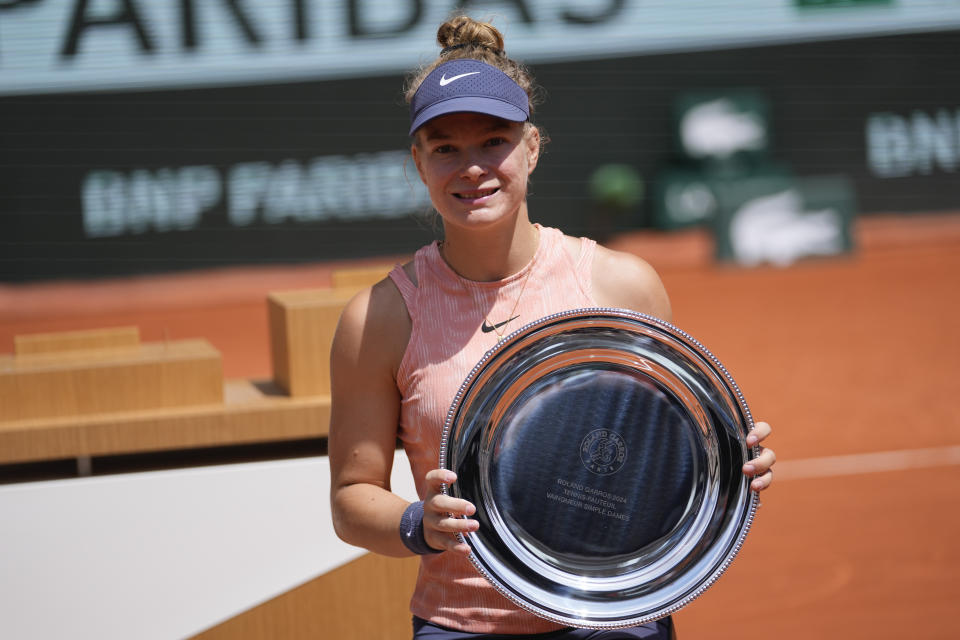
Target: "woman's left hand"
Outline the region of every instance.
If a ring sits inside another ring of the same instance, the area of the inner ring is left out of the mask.
[[[758,492],[767,489],[772,484],[773,472],[772,468],[776,460],[775,452],[771,449],[759,445],[769,436],[772,430],[769,424],[765,422],[757,422],[746,438],[746,442],[749,447],[760,446],[760,454],[746,463],[742,470],[745,476],[754,478],[751,482],[751,489]]]

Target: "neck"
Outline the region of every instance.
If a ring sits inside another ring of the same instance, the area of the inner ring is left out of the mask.
[[[532,259],[539,245],[539,231],[525,216],[520,216],[513,226],[480,230],[468,230],[446,227],[445,232],[446,238],[441,248],[441,254],[449,266],[462,277],[476,281],[492,281],[504,279],[522,270]]]

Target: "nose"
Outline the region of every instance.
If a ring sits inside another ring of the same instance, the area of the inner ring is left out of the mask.
[[[463,165],[461,169],[461,177],[475,181],[486,175],[487,170],[479,155],[475,153],[470,153],[465,156]]]

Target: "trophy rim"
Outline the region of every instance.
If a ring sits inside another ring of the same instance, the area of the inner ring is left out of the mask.
[[[440,468],[450,469],[451,440],[461,407],[477,385],[482,389],[484,374],[499,358],[525,340],[549,327],[592,319],[598,322],[623,322],[644,327],[678,342],[698,356],[716,376],[739,413],[738,441],[745,443],[745,434],[754,428],[752,414],[738,385],[717,357],[691,335],[670,323],[650,315],[629,310],[607,307],[591,307],[555,313],[529,323],[515,330],[490,349],[473,368],[460,386],[448,411],[442,434],[440,449]],[[611,618],[600,616],[585,616],[575,603],[564,610],[555,604],[541,605],[521,595],[509,583],[512,576],[503,576],[490,569],[485,547],[472,542],[472,534],[457,534],[459,541],[470,546],[470,563],[498,592],[519,607],[539,617],[561,625],[599,629],[622,628],[644,624],[673,614],[697,599],[723,575],[738,554],[752,525],[759,502],[757,494],[747,487],[745,496],[738,499],[735,505],[725,510],[741,510],[734,539],[721,545],[725,549],[714,554],[714,566],[703,579],[696,581],[691,590],[677,600],[650,610],[618,615]],[[760,446],[749,448],[742,444],[754,457],[760,453]],[[450,495],[450,485],[444,484],[441,491]]]

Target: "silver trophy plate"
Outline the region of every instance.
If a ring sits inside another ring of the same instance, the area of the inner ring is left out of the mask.
[[[741,392],[719,361],[690,335],[654,317],[620,309],[583,309],[556,314],[524,326],[488,352],[464,381],[450,409],[443,433],[440,466],[455,471],[459,480],[444,490],[476,505],[479,531],[461,536],[471,549],[471,560],[480,573],[511,601],[536,615],[569,626],[601,629],[638,625],[669,615],[698,597],[724,572],[740,549],[753,519],[758,501],[740,467],[757,452],[745,444],[754,423]]]

